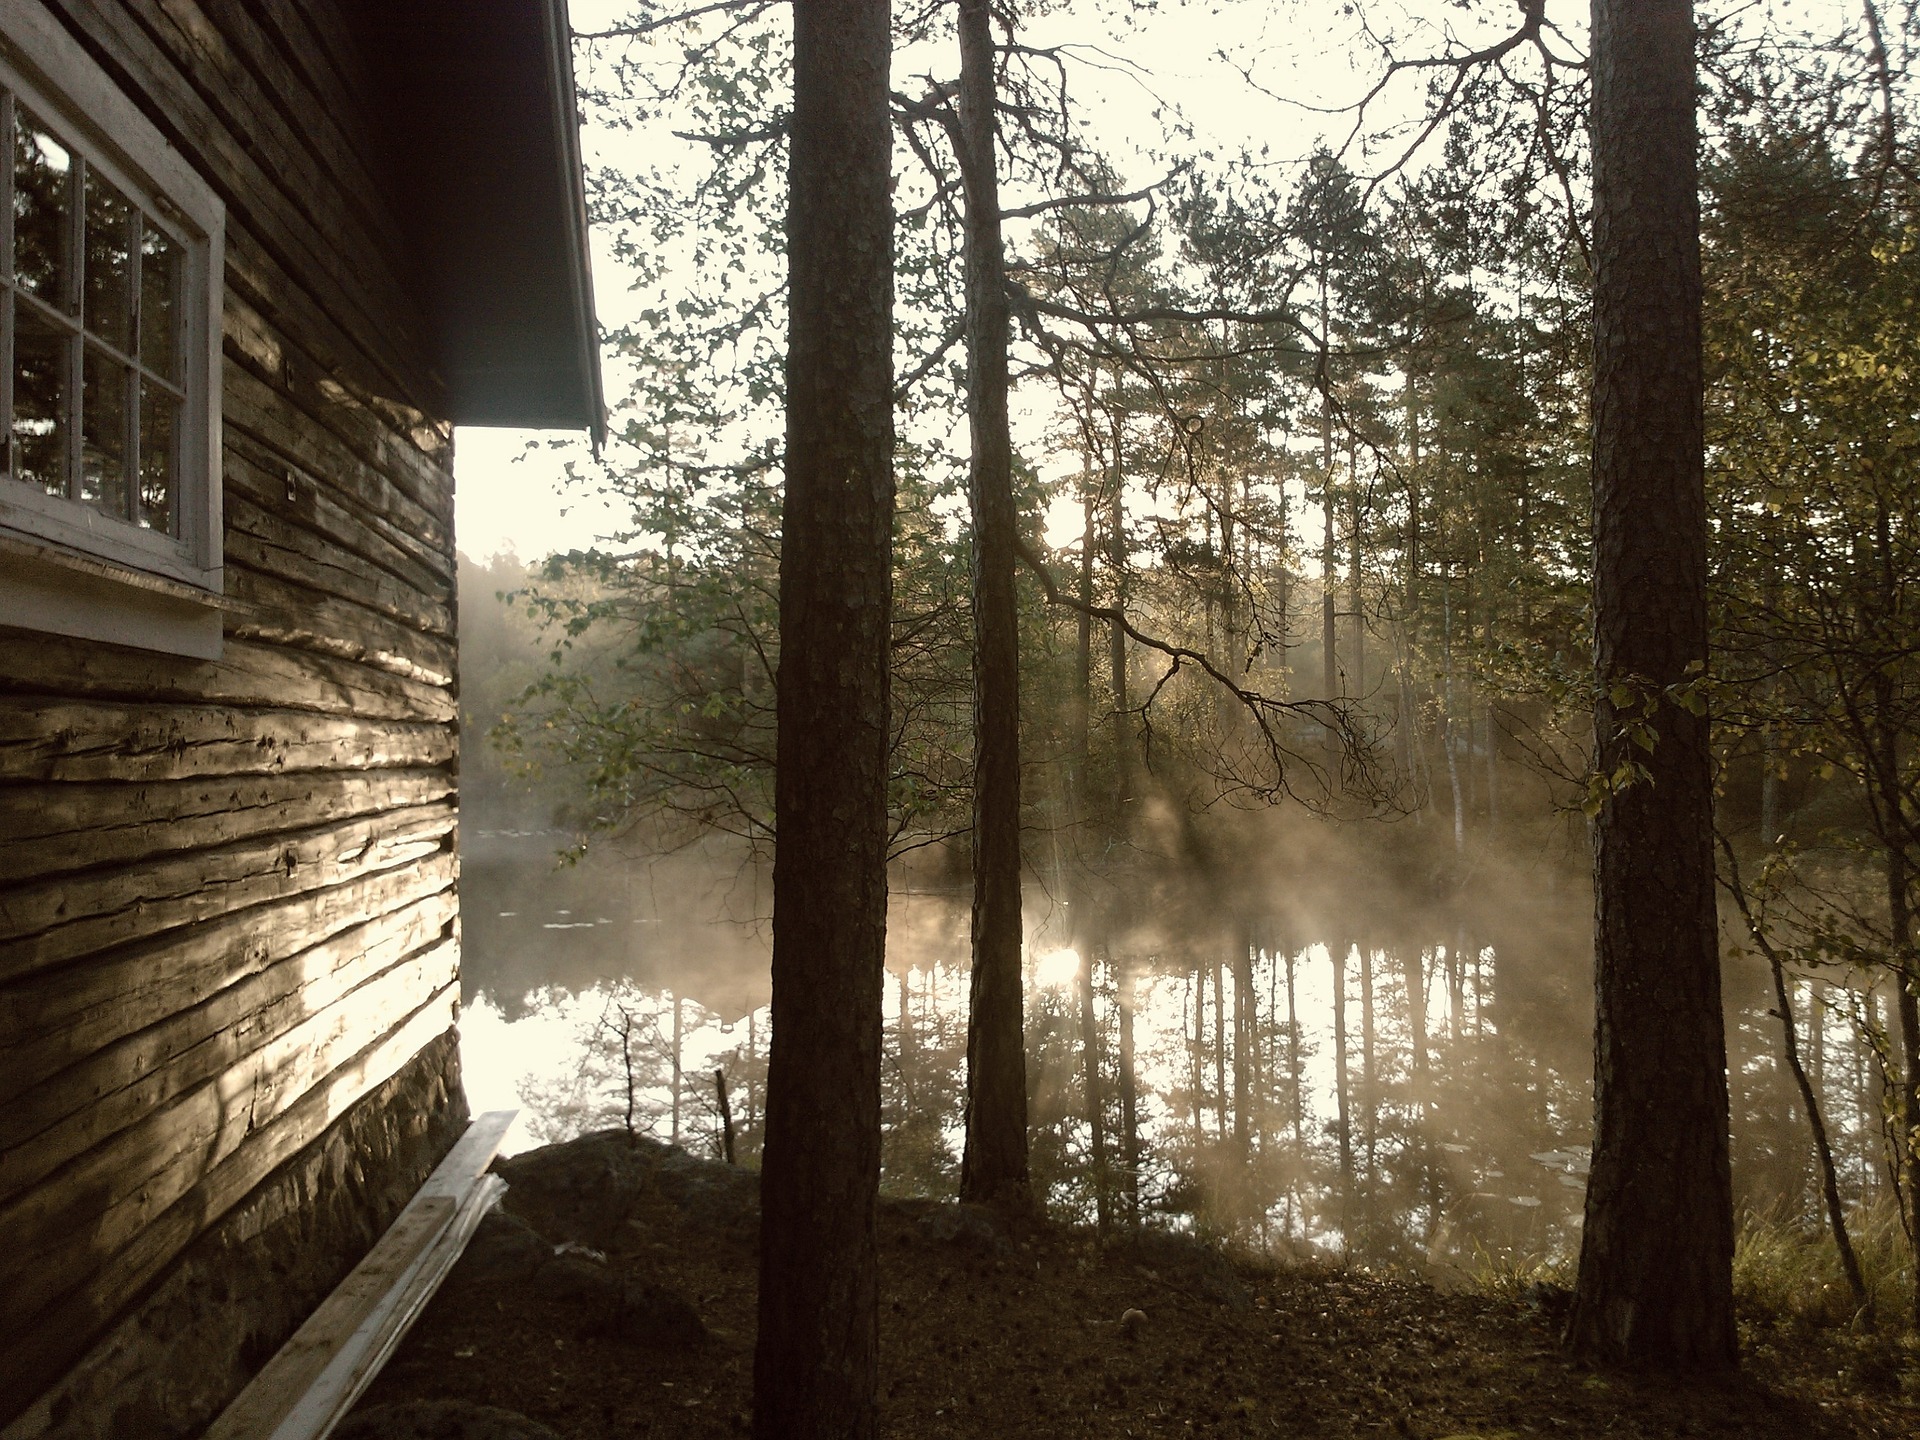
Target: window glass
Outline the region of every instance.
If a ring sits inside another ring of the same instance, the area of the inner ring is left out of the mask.
[[[142,226],[140,323],[141,327],[140,358],[147,366],[168,379],[178,380],[180,355],[177,333],[180,310],[179,294],[181,261],[180,246],[149,223]]]
[[[175,533],[177,466],[178,399],[143,378],[140,384],[139,458],[140,524],[155,530]]]
[[[93,344],[86,345],[82,411],[82,451],[80,499],[117,518],[130,519],[125,467],[127,371],[123,365]]]
[[[83,323],[88,330],[124,353],[132,350],[132,269],[136,211],[121,193],[89,165],[85,179],[86,190]]]
[[[71,224],[73,156],[23,107],[16,107],[15,119],[13,208],[16,276],[28,291],[63,309],[68,304],[68,239]]]
[[[15,341],[12,369],[14,406],[11,433],[16,478],[54,495],[67,495],[66,393],[71,341],[66,330],[43,316],[28,302],[15,300]]]

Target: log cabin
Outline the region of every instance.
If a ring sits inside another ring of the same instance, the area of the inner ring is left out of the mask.
[[[196,1435],[371,1245],[465,1125],[456,1031],[459,961],[452,426],[469,423],[592,430],[603,426],[566,0],[4,0],[0,5],[0,800],[0,1433],[7,1438]]]

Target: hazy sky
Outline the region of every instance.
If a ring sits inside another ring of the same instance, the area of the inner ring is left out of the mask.
[[[1276,166],[1298,163],[1321,137],[1344,139],[1350,120],[1325,112],[1360,96],[1379,72],[1378,57],[1358,29],[1363,14],[1374,33],[1394,32],[1403,54],[1435,53],[1448,37],[1469,47],[1508,32],[1518,12],[1511,0],[1366,0],[1364,10],[1349,0],[1165,0],[1150,9],[1126,0],[1078,0],[1032,22],[1021,37],[1030,44],[1073,44],[1075,94],[1102,147],[1135,184],[1157,178],[1166,169],[1153,149],[1166,144],[1166,118],[1177,113],[1193,132],[1180,151],[1210,150],[1221,159],[1265,149]],[[509,548],[525,559],[591,543],[621,519],[602,499],[564,484],[564,464],[588,460],[584,438],[465,427],[456,438],[456,537],[463,552],[482,559]],[[641,153],[657,157],[691,148],[671,135],[669,120],[618,133],[595,125],[590,114],[582,139],[589,165]],[[595,304],[604,323],[625,323],[641,303],[603,236],[594,237]],[[1851,11],[1838,0],[1764,0],[1749,16],[1757,24],[1826,29]],[[1405,120],[1417,110],[1422,78],[1407,75],[1372,108],[1372,118],[1382,124]],[[573,26],[587,32],[615,22],[629,10],[627,0],[572,0]],[[894,83],[912,89],[912,78],[934,68],[949,74],[957,60],[939,49],[898,54]],[[1548,12],[1584,47],[1585,0],[1553,0]],[[611,359],[603,366],[608,397],[617,400],[627,389],[621,366]],[[1030,412],[1019,437],[1030,450],[1043,422]]]
[[[1195,144],[1227,154],[1268,145],[1276,159],[1303,156],[1330,121],[1303,108],[1284,105],[1248,86],[1219,52],[1229,50],[1274,90],[1321,106],[1350,98],[1361,81],[1341,0],[1222,0],[1205,4],[1169,3],[1139,14],[1129,31],[1116,37],[1106,4],[1078,4],[1036,22],[1023,36],[1038,44],[1077,42],[1074,88],[1102,145],[1143,182],[1164,172],[1149,149],[1164,140],[1163,115],[1177,110],[1195,130]],[[482,559],[509,548],[528,560],[562,548],[585,547],[618,523],[620,517],[599,498],[565,486],[563,466],[586,459],[585,441],[531,432],[462,427],[456,438],[457,541],[463,552]],[[633,304],[622,269],[603,240],[596,238],[594,257],[596,303],[603,322],[619,324]],[[663,129],[612,133],[595,126],[591,116],[583,138],[588,159],[618,159],[624,146],[681,146]],[[574,28],[587,32],[618,19],[628,8],[621,0],[573,0]],[[896,61],[896,84],[952,60],[938,53],[902,54]],[[1508,22],[1510,4],[1482,6],[1488,25]],[[625,388],[616,365],[605,367],[610,399]]]

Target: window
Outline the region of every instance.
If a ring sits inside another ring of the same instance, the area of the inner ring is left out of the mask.
[[[218,470],[220,293],[223,211],[220,201],[108,77],[35,0],[7,0],[0,8],[0,623],[190,654],[218,654],[221,572]]]

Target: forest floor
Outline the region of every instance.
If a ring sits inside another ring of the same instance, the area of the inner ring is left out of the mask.
[[[1920,1353],[1911,1342],[1743,1319],[1743,1369],[1737,1378],[1709,1384],[1638,1381],[1575,1366],[1557,1346],[1551,1292],[1506,1299],[1328,1266],[1242,1263],[1200,1243],[1157,1232],[1102,1243],[1089,1231],[1037,1225],[1017,1233],[970,1207],[887,1200],[880,1211],[880,1433],[895,1437],[1418,1437],[1422,1440],[1508,1440],[1512,1437],[1920,1437]],[[344,1440],[609,1440],[619,1437],[738,1437],[748,1431],[756,1277],[757,1176],[614,1134],[546,1148],[498,1163],[511,1188],[435,1301],[337,1436]]]

